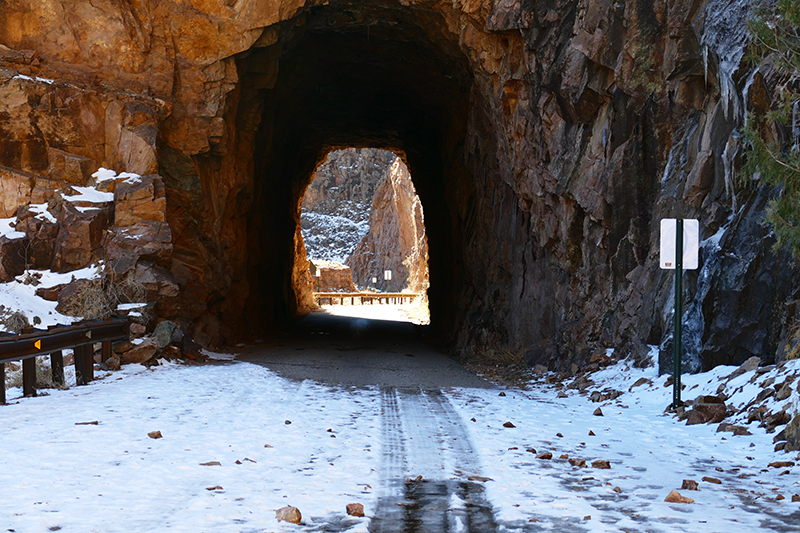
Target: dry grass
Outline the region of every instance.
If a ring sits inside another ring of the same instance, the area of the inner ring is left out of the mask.
[[[18,334],[22,332],[25,328],[30,327],[30,323],[26,315],[19,311],[13,311],[3,306],[0,306],[0,324],[2,324],[8,332]]]
[[[58,386],[53,383],[52,374],[48,356],[36,357],[36,389],[50,389],[57,388],[64,389],[69,388],[64,385]],[[11,367],[11,364],[7,364],[6,383],[6,388],[21,388],[23,384],[23,376],[21,364]]]
[[[101,277],[84,283],[69,300],[60,307],[60,312],[70,316],[81,317],[87,320],[92,320],[106,318],[112,315],[120,304],[142,302],[147,294],[146,288],[136,280],[133,272],[119,278],[104,271]],[[144,312],[141,317],[136,317],[137,321],[147,322],[150,318]]]

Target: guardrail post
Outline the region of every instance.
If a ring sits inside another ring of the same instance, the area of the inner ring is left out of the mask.
[[[52,376],[53,384],[59,387],[64,385],[65,380],[64,375],[64,367],[62,351],[58,350],[50,354]]]
[[[35,357],[22,360],[23,386],[23,397],[36,397],[36,362]]]
[[[5,363],[0,363],[0,404],[6,404],[6,399],[5,378]]]
[[[90,357],[86,345],[82,345],[74,348],[74,353],[76,377],[76,385],[87,385],[92,378],[88,369],[87,368],[87,361]]]
[[[112,353],[112,345],[111,341],[107,341],[102,343],[102,350],[101,361],[104,363],[111,357]]]

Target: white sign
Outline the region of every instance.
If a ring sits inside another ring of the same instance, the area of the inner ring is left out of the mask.
[[[660,267],[663,269],[676,269],[677,219],[661,219],[660,260]],[[683,219],[683,268],[687,270],[694,270],[698,268],[699,254],[699,222],[695,219]]]
[[[385,270],[384,273],[384,279],[388,281],[389,280],[391,280],[392,276],[392,271],[390,270]]]

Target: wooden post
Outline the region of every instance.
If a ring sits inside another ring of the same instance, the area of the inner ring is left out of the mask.
[[[93,380],[93,362],[91,359],[91,346],[87,345],[83,345],[74,348],[76,379],[76,385],[86,385]]]
[[[36,362],[35,357],[22,360],[23,382],[23,397],[36,397]]]
[[[111,351],[112,345],[111,341],[107,341],[102,343],[102,353],[101,360],[104,364],[111,356]]]
[[[5,363],[0,363],[0,405],[5,404],[6,402],[5,377]]]
[[[65,381],[64,376],[64,369],[63,356],[61,350],[53,352],[50,356],[51,364],[52,378],[54,385],[59,386],[63,386]]]

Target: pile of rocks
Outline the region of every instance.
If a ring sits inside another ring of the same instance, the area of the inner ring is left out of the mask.
[[[164,318],[174,318],[179,312],[179,287],[170,270],[172,259],[172,233],[166,219],[166,197],[162,177],[155,175],[119,174],[102,168],[91,174],[82,158],[53,149],[50,157],[51,172],[45,177],[0,168],[0,195],[3,201],[2,215],[10,218],[9,226],[15,230],[0,236],[0,282],[12,281],[30,268],[65,273],[104,262],[107,274],[119,280],[131,274],[144,288],[146,301],[155,302],[155,315]],[[83,280],[41,289],[36,294],[48,300],[62,302],[77,291]],[[61,167],[73,170],[58,172]]]
[[[183,327],[169,320],[162,320],[148,336],[144,326],[135,323],[131,325],[130,340],[113,344],[113,356],[105,362],[108,370],[118,370],[122,364],[143,364],[147,366],[157,364],[163,359],[171,361],[177,360],[192,361],[204,361],[208,358],[201,353],[200,349],[185,332]]]

